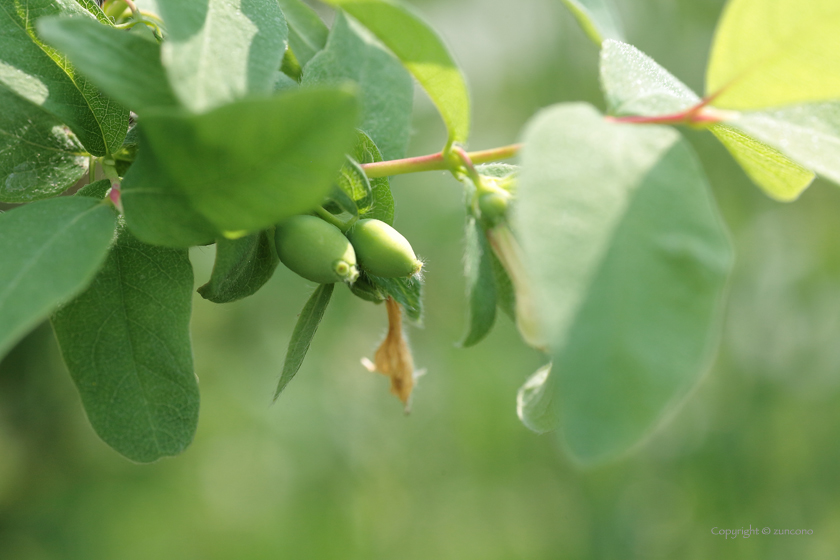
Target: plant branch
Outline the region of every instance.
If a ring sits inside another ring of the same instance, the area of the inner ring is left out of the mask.
[[[450,165],[442,152],[434,154],[387,161],[362,164],[361,167],[365,172],[368,178],[377,178],[410,173],[439,170],[450,170]],[[521,144],[514,144],[509,146],[474,152],[464,152],[473,164],[487,163],[514,157],[521,148]]]

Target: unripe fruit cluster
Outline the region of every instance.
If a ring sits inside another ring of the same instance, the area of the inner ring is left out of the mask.
[[[300,215],[289,219],[276,226],[275,241],[278,258],[292,271],[311,281],[324,284],[342,281],[351,284],[359,277],[359,267],[371,275],[386,278],[409,277],[419,272],[422,266],[408,241],[392,227],[380,220],[370,219],[359,220],[345,235],[338,227],[314,216]]]

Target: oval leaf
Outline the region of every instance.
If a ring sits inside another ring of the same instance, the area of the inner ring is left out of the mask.
[[[840,74],[836,71],[840,63],[840,4],[835,0],[777,0],[729,0],[717,27],[707,70],[707,95],[714,96],[714,105],[722,108],[743,110],[758,109],[815,101],[840,99]]]
[[[222,231],[257,231],[271,226],[290,216],[308,211],[318,205],[327,194],[354,140],[357,109],[354,95],[339,89],[309,89],[279,94],[271,98],[246,100],[224,106],[202,115],[186,115],[175,113],[147,115],[140,125],[157,161],[194,208]]]
[[[470,101],[465,79],[442,40],[432,28],[404,5],[391,0],[323,0],[329,4],[339,7],[357,19],[394,53],[425,90],[438,109],[448,129],[450,142],[467,143],[470,125]]]
[[[560,105],[537,114],[526,129],[515,219],[554,368],[564,438],[573,455],[582,463],[595,463],[617,456],[641,440],[693,387],[714,357],[720,327],[722,294],[732,263],[731,246],[699,165],[689,147],[674,130],[666,127],[611,124],[587,104]]]
[[[233,240],[219,239],[216,244],[216,258],[210,280],[197,291],[201,296],[215,303],[226,303],[236,301],[254,294],[270,279],[279,262],[273,243],[274,233],[273,229]]]
[[[197,380],[194,374],[189,330],[193,277],[187,251],[153,247],[138,241],[122,226],[106,262],[88,289],[56,313],[53,319],[53,325],[65,362],[78,389],[89,420],[97,434],[110,446],[128,458],[140,462],[149,462],[182,452],[192,440],[198,420],[199,397]]]
[[[468,330],[460,344],[463,348],[475,345],[487,336],[491,330],[495,321],[497,302],[492,250],[488,242],[481,224],[474,218],[470,217],[467,222],[466,232],[465,259],[465,275],[467,283],[467,297],[469,304]]]
[[[77,197],[62,197],[21,206],[0,215],[0,254],[2,258],[0,269],[0,358],[4,355],[16,342],[41,321],[48,317],[58,305],[66,301],[86,287],[102,264],[113,239],[116,219],[113,209],[91,198]]]

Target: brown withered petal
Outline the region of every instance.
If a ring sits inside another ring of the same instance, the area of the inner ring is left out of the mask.
[[[390,391],[402,401],[408,411],[410,398],[415,382],[416,377],[412,355],[402,331],[402,312],[398,303],[392,298],[387,298],[386,303],[389,325],[387,334],[374,356],[374,362],[365,359],[361,362],[369,371],[378,372],[389,377],[391,381]]]

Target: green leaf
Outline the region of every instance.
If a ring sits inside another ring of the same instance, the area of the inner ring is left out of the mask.
[[[184,106],[195,112],[203,112],[244,97],[249,94],[270,94],[275,82],[275,71],[279,68],[286,48],[287,30],[285,19],[276,0],[203,0],[186,2],[160,2],[159,9],[167,30],[167,37],[162,47],[162,59],[174,91]]]
[[[128,111],[108,98],[74,70],[60,54],[43,43],[35,33],[34,24],[40,17],[52,15],[80,15],[94,20],[92,14],[74,1],[56,2],[52,0],[4,0],[0,6],[0,85],[44,109],[69,126],[90,153],[100,155],[115,152],[119,147],[128,127]]]
[[[21,206],[0,215],[0,254],[2,258],[0,269],[0,357],[37,324],[48,317],[58,305],[66,301],[85,288],[101,265],[113,240],[116,218],[113,209],[90,198],[78,197],[62,197]]]
[[[748,134],[777,149],[801,165],[816,172],[839,185],[840,183],[840,102],[830,102],[789,107],[776,110],[743,114],[726,123]]]
[[[361,119],[359,127],[366,132],[379,148],[384,158],[390,160],[405,157],[410,133],[414,88],[412,79],[400,62],[380,46],[367,31],[338,11],[325,49],[316,55],[304,68],[302,85],[338,85],[349,79],[359,85],[361,109]]]
[[[814,173],[792,161],[779,151],[751,137],[732,127],[721,124],[715,124],[709,129],[725,146],[751,179],[771,197],[777,200],[786,202],[796,200],[800,195],[812,182],[815,177]]]
[[[648,56],[631,45],[613,40],[606,40],[603,44],[600,60],[600,77],[609,113],[620,116],[628,115],[657,116],[681,112],[699,103],[700,99],[693,91]]]
[[[75,193],[76,196],[87,197],[99,200],[103,200],[111,188],[111,182],[107,178],[87,184]]]
[[[182,452],[192,440],[198,420],[199,398],[197,379],[194,373],[189,329],[193,275],[187,251],[148,246],[130,235],[123,225],[118,230],[117,240],[103,267],[89,288],[54,315],[53,326],[66,364],[80,394],[87,416],[98,435],[109,445],[129,459],[145,463]]]
[[[334,288],[334,284],[322,284],[315,291],[309,299],[300,314],[289,343],[282,373],[274,397],[275,401],[294,377],[300,368],[331,298]]]
[[[593,42],[600,45],[607,39],[623,40],[624,36],[621,21],[611,0],[563,0],[563,2],[575,17],[581,27]]]
[[[51,197],[66,190],[87,172],[88,158],[83,155],[84,149],[75,137],[51,114],[6,90],[0,86],[0,155],[0,202],[24,203]]]
[[[469,95],[464,77],[441,39],[433,29],[406,6],[393,0],[323,0],[328,4],[339,7],[357,19],[394,53],[425,90],[438,109],[449,132],[449,142],[467,143],[470,125],[470,104]]]
[[[699,164],[687,143],[672,128],[609,123],[589,105],[559,105],[539,113],[526,128],[515,219],[532,288],[557,379],[555,397],[559,404],[564,440],[577,460],[590,464],[616,457],[638,442],[687,395],[713,359],[720,329],[723,292],[733,259],[728,237]]]
[[[121,200],[128,229],[140,240],[148,244],[174,248],[184,248],[212,243],[220,234],[219,230],[193,208],[188,197],[176,188],[172,179],[163,169],[149,146],[141,127],[138,127],[138,155],[126,174],[121,185]]]
[[[197,290],[201,296],[216,303],[229,303],[253,295],[271,278],[279,261],[273,244],[274,230],[268,230],[234,240],[219,239],[216,244],[216,258],[210,281]]]
[[[289,28],[289,45],[300,65],[305,66],[316,53],[323,49],[327,41],[329,30],[315,11],[300,0],[278,0],[285,17]]]
[[[408,318],[415,323],[421,324],[423,311],[422,300],[422,279],[416,275],[409,278],[383,278],[365,274],[364,278],[368,279],[372,284],[385,294],[391,297],[402,306]]]
[[[561,406],[557,397],[556,376],[551,375],[552,364],[549,363],[541,368],[528,379],[519,390],[517,396],[517,415],[525,426],[537,433],[544,433],[554,430],[561,421]]]
[[[510,278],[495,253],[491,253],[491,262],[494,275],[496,290],[496,297],[498,306],[511,320],[516,320],[516,300],[514,288]]]
[[[393,226],[395,205],[387,177],[368,179],[371,187],[371,198],[369,204],[362,205],[359,209],[362,218],[377,219]],[[362,131],[358,131],[356,142],[352,154],[354,160],[360,164],[383,161],[383,157],[373,140]]]
[[[495,319],[497,305],[495,279],[492,260],[493,255],[482,226],[475,218],[469,217],[467,221],[466,234],[465,261],[465,275],[467,282],[467,296],[469,304],[469,310],[468,331],[459,345],[465,347],[470,347],[481,341],[492,329]]]
[[[718,24],[710,56],[706,79],[708,96],[714,96],[713,105],[723,108],[742,110],[761,109],[814,101],[826,101],[840,98],[840,75],[836,70],[840,64],[840,4],[835,0],[777,0],[770,2],[763,0],[729,0]]]
[[[186,115],[178,113],[156,113],[145,117],[140,125],[159,164],[192,206],[220,230],[253,232],[270,227],[288,217],[308,211],[317,206],[328,193],[355,135],[356,103],[352,94],[340,89],[308,89],[283,93],[270,98],[249,99],[224,106],[202,115]]]
[[[49,17],[38,20],[38,32],[48,42],[66,55],[75,67],[96,85],[121,104],[141,113],[150,108],[157,107],[177,106],[178,102],[170,86],[161,62],[161,47],[157,42],[136,34],[112,28],[87,18],[64,18]]]

